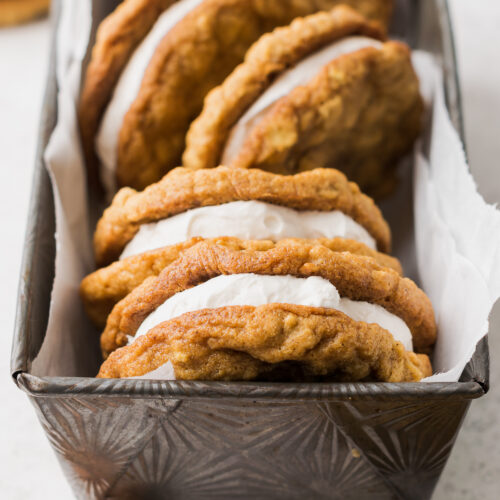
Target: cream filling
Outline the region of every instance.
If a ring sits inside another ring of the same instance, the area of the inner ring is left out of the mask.
[[[368,47],[381,48],[382,42],[368,37],[352,36],[335,42],[305,58],[293,67],[285,72],[262,94],[233,127],[230,133],[223,152],[221,164],[229,166],[239,152],[250,130],[258,124],[268,110],[274,103],[297,87],[307,83],[328,63],[342,55]]]
[[[413,350],[411,331],[403,320],[380,306],[363,301],[355,301],[340,297],[336,287],[324,278],[318,277],[298,278],[290,275],[276,276],[249,274],[235,274],[218,276],[192,288],[180,292],[169,298],[146,318],[137,330],[135,337],[130,337],[129,343],[146,333],[156,326],[188,312],[229,306],[244,305],[258,306],[273,303],[282,303],[334,309],[341,311],[354,320],[377,324],[391,333],[395,339],[403,344],[406,350]]]
[[[131,377],[126,377],[132,379],[139,379],[162,380],[176,380],[175,370],[171,362],[167,361],[165,364],[161,365],[156,369],[143,375]]]
[[[287,238],[327,238],[342,237],[356,240],[376,249],[375,241],[365,228],[341,211],[322,212],[318,211],[299,211],[289,208],[257,201],[237,201],[226,204],[196,208],[156,222],[142,225],[137,233],[122,252],[120,259],[184,241],[196,236],[207,238],[230,236],[245,239],[270,239],[274,241]]]
[[[96,139],[96,150],[101,162],[101,179],[108,193],[114,193],[116,189],[116,181],[115,177],[117,161],[117,152],[119,135],[124,117],[134,101],[139,91],[145,71],[159,43],[169,31],[203,0],[180,0],[175,3],[164,12],[160,16],[150,31],[133,54],[120,77],[102,120]]]

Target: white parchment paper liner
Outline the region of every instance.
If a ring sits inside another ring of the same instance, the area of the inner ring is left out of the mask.
[[[444,101],[441,70],[429,55],[415,52],[414,60],[430,115],[428,137],[416,146],[413,183],[416,252],[421,285],[433,302],[439,329],[433,362],[436,374],[425,381],[456,381],[474,352],[476,344],[488,332],[488,316],[500,293],[500,212],[482,199],[469,172],[462,146],[449,118]],[[82,63],[87,48],[91,26],[90,2],[65,2],[58,34],[57,58],[58,102],[58,121],[44,156],[54,188],[56,216],[56,242],[57,252],[49,322],[43,346],[32,367],[33,374],[51,376],[93,376],[92,369],[100,362],[96,355],[97,339],[83,312],[78,293],[79,282],[92,268],[91,241],[85,182],[86,178],[77,128],[76,105],[80,84]],[[415,248],[412,239],[397,247],[405,249],[399,256],[404,262],[410,260]]]

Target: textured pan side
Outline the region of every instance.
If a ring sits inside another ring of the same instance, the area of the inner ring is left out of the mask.
[[[24,251],[21,264],[21,273],[18,288],[18,297],[11,356],[11,372],[15,380],[18,372],[29,371],[31,363],[41,346],[48,319],[50,300],[50,288],[54,277],[55,243],[54,237],[55,229],[54,202],[49,176],[43,162],[43,154],[57,120],[57,98],[55,44],[55,37],[53,34],[51,44],[48,75],[41,113],[41,121],[38,136],[36,158],[31,190],[31,200],[28,213],[28,219],[24,242]],[[51,31],[55,34],[60,12],[60,2],[56,1],[51,5]]]
[[[266,401],[307,400],[349,401],[353,399],[367,401],[408,401],[421,399],[434,400],[476,399],[484,394],[483,388],[477,382],[437,383],[309,383],[298,384],[274,383],[175,381],[163,381],[116,379],[101,379],[77,377],[37,377],[24,372],[16,377],[20,388],[34,397],[59,397],[88,396],[124,397],[150,399],[158,397],[172,399],[206,398],[211,399],[245,399]]]

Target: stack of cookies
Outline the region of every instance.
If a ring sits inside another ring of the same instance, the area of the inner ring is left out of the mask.
[[[101,377],[165,376],[164,370],[178,378],[211,380],[294,379],[414,381],[432,373],[427,355],[413,352],[427,352],[437,336],[434,315],[429,299],[411,280],[403,277],[399,261],[383,252],[390,250],[390,231],[376,204],[336,169],[319,169],[288,176],[251,169],[220,167],[209,169],[175,169],[140,193],[130,188],[121,189],[98,223],[95,238],[96,260],[103,267],[84,279],[80,290],[87,310],[94,322],[103,329],[101,345],[105,361],[100,372]]]
[[[392,0],[177,0],[126,0],[100,25],[83,86],[79,108],[79,119],[83,145],[90,172],[101,181],[111,194],[124,185],[142,190],[179,165],[194,169],[224,165],[247,168],[252,167],[288,174],[325,166],[338,168],[370,194],[384,195],[394,187],[394,167],[399,157],[408,151],[419,131],[422,105],[408,47],[401,43],[386,41],[386,28],[392,8]]]
[[[406,45],[385,40],[385,28],[391,12],[391,1],[350,0],[347,7],[331,0],[301,1],[196,0],[166,1],[126,0],[100,27],[85,81],[80,108],[82,140],[90,172],[97,172],[109,193],[121,187],[97,224],[94,241],[97,270],[83,280],[80,291],[89,317],[102,330],[101,347],[105,359],[98,376],[196,380],[345,381],[417,381],[433,373],[428,355],[437,337],[432,303],[413,281],[403,277],[400,262],[390,255],[391,231],[374,201],[359,189],[380,197],[394,189],[396,161],[410,149],[420,130],[422,107],[418,83]]]

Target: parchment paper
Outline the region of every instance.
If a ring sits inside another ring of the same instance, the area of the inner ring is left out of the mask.
[[[414,53],[414,63],[421,81],[421,87],[428,109],[428,127],[414,150],[413,183],[406,164],[406,179],[392,199],[383,204],[385,211],[389,210],[396,247],[396,256],[400,258],[411,277],[417,280],[432,300],[438,324],[438,337],[433,362],[436,374],[425,381],[456,381],[474,352],[476,344],[488,332],[488,316],[500,293],[500,212],[494,207],[486,204],[477,191],[466,162],[462,146],[446,111],[440,67],[428,54]],[[58,106],[58,122],[45,153],[45,159],[54,187],[55,196],[57,253],[49,323],[44,344],[32,368],[33,374],[57,376],[94,376],[100,361],[97,351],[98,337],[83,312],[78,293],[79,282],[92,268],[90,218],[86,198],[85,173],[76,125],[76,104],[80,86],[81,70],[91,31],[90,2],[63,2],[63,14],[59,30],[57,75],[59,87]],[[414,216],[406,210],[411,195],[413,196]]]

